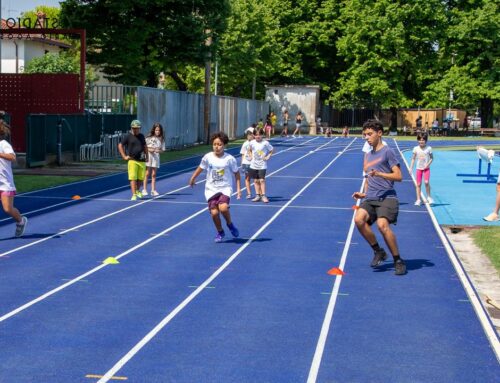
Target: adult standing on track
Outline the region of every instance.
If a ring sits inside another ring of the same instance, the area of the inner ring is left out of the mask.
[[[124,136],[118,145],[118,149],[123,159],[128,162],[128,178],[129,178],[132,195],[131,200],[134,201],[143,197],[139,189],[140,185],[142,184],[145,176],[146,164],[148,157],[148,152],[144,135],[140,133],[141,123],[138,119],[131,122],[131,132]]]
[[[489,222],[499,221],[500,201],[500,171],[499,173],[496,186],[496,202],[495,206],[494,211],[487,216],[482,219]]]
[[[285,110],[283,116],[283,128],[281,133],[281,137],[286,136],[284,137],[288,137],[288,127],[289,115],[288,110]]]
[[[371,226],[375,221],[379,230],[394,259],[395,275],[406,275],[406,265],[400,256],[396,238],[390,227],[390,223],[395,224],[398,216],[399,204],[394,186],[395,181],[400,182],[402,177],[399,163],[393,151],[386,145],[382,144],[383,125],[377,120],[372,119],[366,121],[363,126],[363,135],[374,149],[365,154],[363,170],[366,174],[366,181],[364,185],[364,192],[355,192],[352,196],[356,199],[363,199],[355,216],[355,223],[360,233],[370,245],[375,253],[371,263],[371,267],[379,267],[387,257],[385,250],[380,247]]]

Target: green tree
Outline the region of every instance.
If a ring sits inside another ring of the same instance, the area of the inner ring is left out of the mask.
[[[73,57],[68,54],[63,52],[59,54],[53,53],[48,53],[42,56],[33,58],[24,68],[24,73],[79,73],[79,63],[76,63]]]
[[[347,69],[340,74],[339,86],[333,97],[338,106],[359,105],[369,105],[375,108],[389,108],[393,110],[392,128],[396,126],[395,113],[397,108],[415,106],[420,102],[423,92],[433,79],[432,75],[437,57],[436,45],[440,38],[441,26],[446,22],[443,3],[439,0],[425,0],[403,1],[375,0],[369,1],[354,0],[344,2],[338,26],[343,28],[342,36],[337,42],[338,51],[345,59],[348,64]]]
[[[174,0],[166,2],[162,0],[68,0],[62,3],[61,22],[64,27],[85,28],[87,32],[88,62],[100,66],[108,79],[118,82],[132,84],[145,84],[156,87],[158,74],[162,71],[168,74],[188,64],[202,64],[208,52],[216,46],[206,46],[205,41],[209,35],[216,37],[224,28],[228,7],[228,0]]]
[[[474,112],[479,104],[483,126],[491,127],[494,114],[494,103],[500,100],[500,36],[499,1],[490,1],[472,0],[470,1],[448,1],[447,8],[448,19],[445,33],[439,47],[439,77],[436,73],[435,79],[424,94],[424,100],[428,105],[441,107],[449,102],[455,107],[462,108]],[[453,100],[449,100],[450,90],[453,91]]]

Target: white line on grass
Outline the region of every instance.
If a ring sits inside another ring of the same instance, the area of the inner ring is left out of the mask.
[[[323,173],[342,155],[342,151],[333,159],[312,179],[299,191],[278,211],[246,242],[234,253],[219,268],[182,302],[161,321],[142,339],[126,354],[109,370],[103,376],[97,383],[103,383],[107,382],[131,359],[144,347],[172,320],[212,282],[253,242],[275,219]],[[346,146],[346,150],[351,145],[354,140]]]

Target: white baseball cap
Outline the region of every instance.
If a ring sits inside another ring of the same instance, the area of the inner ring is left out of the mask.
[[[254,132],[254,128],[252,127],[248,127],[244,132],[245,134],[246,132],[246,134],[250,132],[251,133],[253,134]]]

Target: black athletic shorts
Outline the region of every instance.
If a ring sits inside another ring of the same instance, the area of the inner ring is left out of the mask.
[[[250,168],[249,173],[250,177],[253,179],[265,179],[267,169],[256,169]]]
[[[376,222],[377,218],[383,217],[387,219],[390,224],[396,224],[399,210],[399,202],[397,198],[384,198],[386,199],[372,200],[364,200],[359,207],[367,211],[369,215],[369,219],[368,224],[371,225]]]

